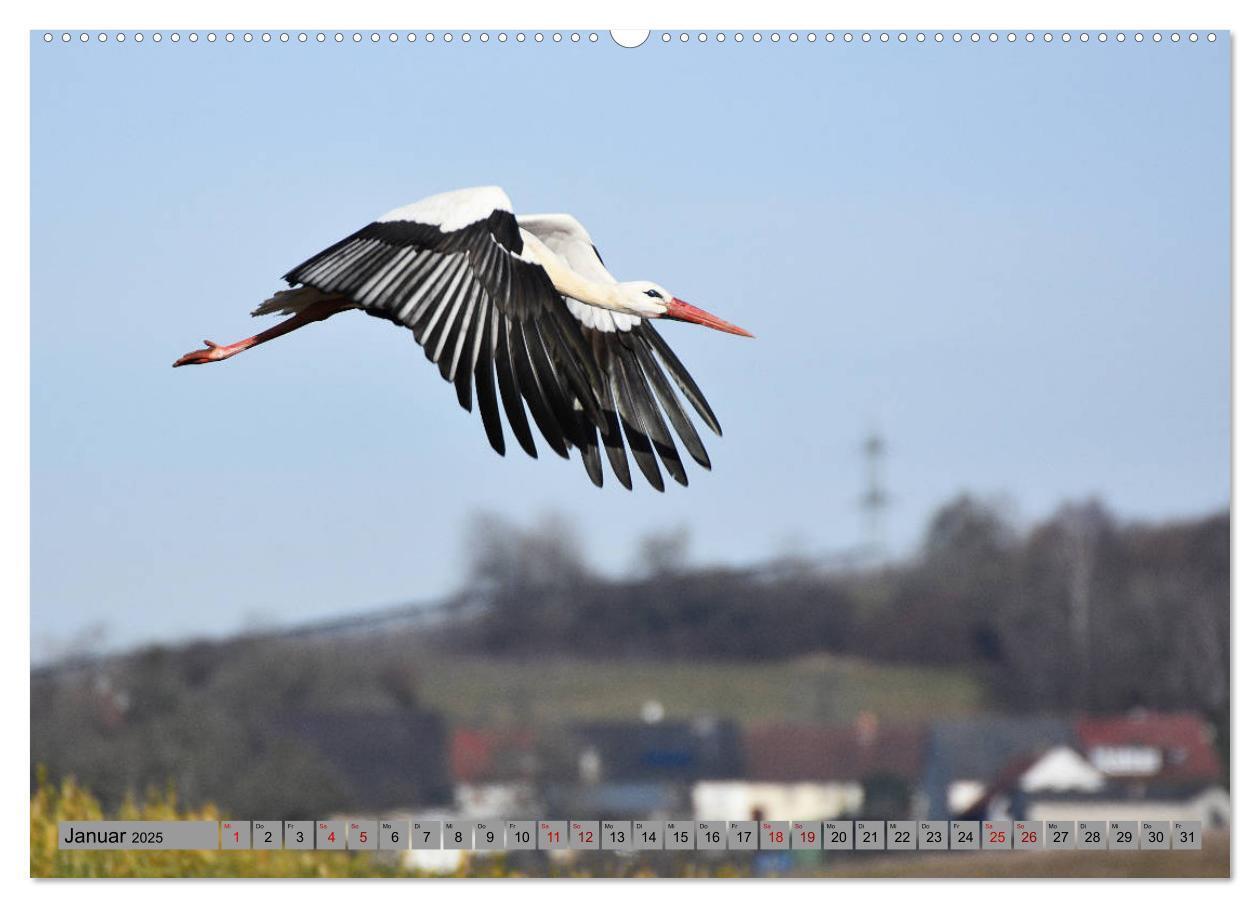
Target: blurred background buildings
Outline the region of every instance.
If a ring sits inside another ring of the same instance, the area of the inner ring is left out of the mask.
[[[185,803],[214,802],[231,815],[282,818],[360,814],[497,819],[564,818],[828,819],[833,818],[1198,819],[1210,830],[1230,823],[1228,760],[1229,521],[1226,515],[1152,525],[1120,523],[1096,502],[1067,505],[1050,520],[1021,532],[1008,524],[999,505],[964,496],[937,511],[915,556],[901,561],[780,560],[746,569],[691,567],[679,540],[645,539],[643,568],[631,578],[606,578],[589,568],[556,520],[524,528],[486,517],[470,533],[468,582],[451,598],[234,638],[67,659],[40,667],[32,677],[32,766],[78,779],[110,805],[149,786],[173,786]]]

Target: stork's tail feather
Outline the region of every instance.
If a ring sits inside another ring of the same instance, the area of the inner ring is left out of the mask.
[[[294,315],[316,303],[341,299],[341,294],[329,293],[307,285],[303,285],[296,288],[279,291],[259,305],[250,315],[255,316],[274,314]]]

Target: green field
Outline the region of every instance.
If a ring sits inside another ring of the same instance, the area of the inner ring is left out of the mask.
[[[424,659],[419,692],[422,701],[457,722],[490,725],[550,724],[578,720],[637,720],[645,702],[655,700],[664,705],[666,718],[717,716],[752,723],[847,723],[865,709],[889,721],[912,721],[975,713],[986,706],[981,681],[969,672],[879,665],[847,658],[813,657],[777,662],[592,662],[563,658],[524,661],[436,654]]]

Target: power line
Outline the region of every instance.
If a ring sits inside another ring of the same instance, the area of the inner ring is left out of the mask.
[[[864,547],[871,557],[882,557],[885,552],[884,525],[884,514],[888,506],[889,498],[884,480],[884,460],[887,450],[885,439],[879,432],[874,430],[862,441],[861,448],[865,470],[865,486],[859,505],[863,518]]]

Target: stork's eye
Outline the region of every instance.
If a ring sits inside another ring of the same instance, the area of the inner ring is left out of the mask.
[[[650,289],[644,292],[647,296],[659,299],[663,298],[661,294],[657,290],[653,289]]]

